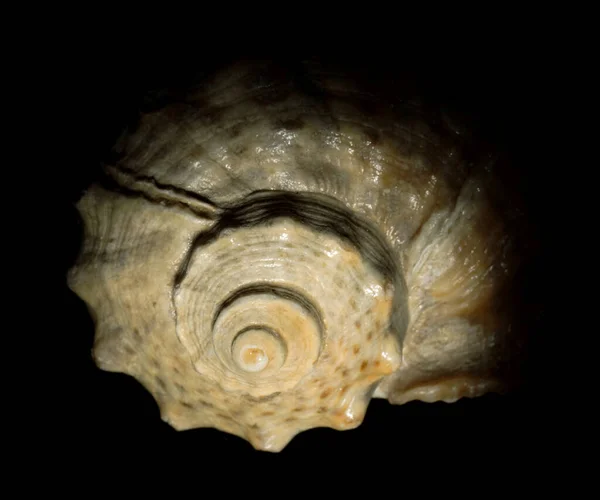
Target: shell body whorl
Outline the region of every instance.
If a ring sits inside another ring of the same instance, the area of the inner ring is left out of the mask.
[[[105,168],[105,177],[78,202],[86,230],[81,256],[69,275],[70,286],[90,306],[96,320],[95,359],[100,368],[128,373],[140,380],[157,399],[163,418],[177,429],[211,426],[241,436],[260,449],[278,451],[299,431],[322,425],[342,429],[359,426],[371,397],[385,397],[392,402],[453,400],[503,389],[517,329],[505,294],[517,267],[517,242],[512,231],[520,215],[507,201],[492,158],[474,149],[468,136],[441,113],[431,114],[396,88],[384,91],[366,82],[305,62],[297,72],[268,63],[241,64],[219,74],[167,104],[141,115],[138,127],[123,136],[116,148],[116,160]]]

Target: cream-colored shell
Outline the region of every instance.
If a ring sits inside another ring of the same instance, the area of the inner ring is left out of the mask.
[[[360,425],[371,397],[387,398],[392,402],[453,400],[505,389],[515,351],[515,331],[507,294],[516,265],[513,231],[519,213],[510,206],[490,155],[474,155],[469,139],[443,115],[427,116],[418,104],[385,94],[317,65],[303,64],[301,74],[287,72],[267,63],[238,65],[218,75],[171,104],[142,116],[138,129],[126,134],[117,148],[118,160],[105,168],[106,178],[88,190],[77,206],[85,222],[85,239],[80,257],[69,275],[70,286],[89,306],[96,324],[94,356],[99,368],[127,373],[139,379],[158,401],[163,419],[178,429],[212,426],[247,439],[257,449],[280,451],[299,431],[323,425],[343,430]]]

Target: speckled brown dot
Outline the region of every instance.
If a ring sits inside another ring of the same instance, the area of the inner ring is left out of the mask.
[[[271,411],[266,411],[261,413],[261,416],[265,416],[266,417],[271,416],[275,414],[275,412]]]
[[[356,320],[354,324],[356,329],[360,330],[360,329],[362,325],[361,326],[361,322],[360,320]]]
[[[155,379],[155,380],[157,384],[162,390],[166,390],[167,387],[165,383],[160,377],[156,376]]]
[[[360,352],[361,348],[358,344],[355,344],[352,349],[353,353],[356,355]]]
[[[240,123],[238,123],[229,128],[227,132],[228,137],[233,139],[239,136],[244,127],[244,125]]]
[[[142,339],[142,336],[139,331],[138,329],[134,329],[133,332],[134,337],[139,341],[143,340]]]
[[[327,388],[320,394],[320,398],[323,399],[327,398],[332,393],[332,389],[331,388]]]
[[[372,340],[373,336],[373,332],[371,331],[370,331],[367,336],[368,341],[369,340]]]
[[[363,132],[372,145],[377,145],[380,141],[380,136],[379,132],[375,129],[370,127],[364,127]]]
[[[344,395],[348,390],[349,389],[349,385],[347,385],[343,386],[340,390],[340,395]]]
[[[379,360],[375,360],[374,362],[374,366],[377,367],[379,367],[381,365],[381,361]]]
[[[362,372],[366,369],[368,365],[368,361],[364,360],[361,364],[360,367],[360,371]]]
[[[240,144],[239,145],[235,145],[232,150],[234,154],[239,155],[243,155],[247,150],[248,149],[247,146]]]
[[[175,385],[175,386],[180,393],[184,393],[186,392],[185,388],[181,384],[176,382]]]
[[[296,421],[296,419],[295,418],[290,416],[285,419],[285,422],[290,423]]]
[[[194,407],[193,405],[187,402],[181,402],[181,406],[182,406],[188,409],[193,409]]]
[[[191,158],[197,159],[200,158],[205,155],[206,151],[205,148],[198,144],[194,144],[194,146],[188,151],[187,156]]]
[[[351,298],[349,302],[350,307],[355,311],[357,310],[357,304],[355,299],[353,298]]]
[[[300,406],[295,408],[291,411],[296,412],[301,412],[305,410],[305,408]]]
[[[135,354],[135,350],[132,346],[128,345],[125,345],[124,348],[125,352],[129,354],[129,355],[133,355]]]
[[[322,406],[318,408],[317,413],[321,413],[319,414],[325,413],[329,410],[326,408],[328,407]]]
[[[342,377],[346,378],[349,375],[349,371],[346,367],[344,370],[343,368],[342,374],[341,372]]]
[[[155,358],[151,357],[150,360],[150,364],[155,368],[159,368],[160,366],[160,365],[159,361]]]

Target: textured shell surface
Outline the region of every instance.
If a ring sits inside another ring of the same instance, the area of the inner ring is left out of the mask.
[[[360,425],[372,397],[400,404],[413,400],[450,402],[510,388],[519,355],[519,325],[515,323],[510,291],[518,268],[520,211],[499,171],[503,167],[493,154],[475,146],[471,135],[448,114],[428,107],[403,91],[402,82],[380,84],[309,61],[290,68],[265,61],[231,66],[166,99],[139,117],[139,123],[122,135],[100,181],[89,188],[77,204],[86,228],[81,252],[69,275],[69,286],[87,303],[95,322],[94,360],[101,369],[129,374],[141,382],[156,399],[163,419],[178,430],[210,426],[246,439],[257,449],[279,452],[300,431],[316,427],[347,429]]]

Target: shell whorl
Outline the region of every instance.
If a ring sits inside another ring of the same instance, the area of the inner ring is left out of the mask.
[[[334,201],[321,196],[269,192],[256,194],[226,212],[213,231],[203,234],[196,241],[178,276],[174,298],[178,333],[199,373],[218,382],[228,391],[240,391],[254,397],[262,397],[292,389],[300,383],[311,384],[311,378],[326,377],[335,384],[343,385],[342,369],[360,371],[363,375],[393,371],[399,364],[399,348],[406,325],[406,290],[400,274],[376,229],[359,220]],[[326,359],[330,368],[342,367],[337,373],[319,373],[318,358]]]

